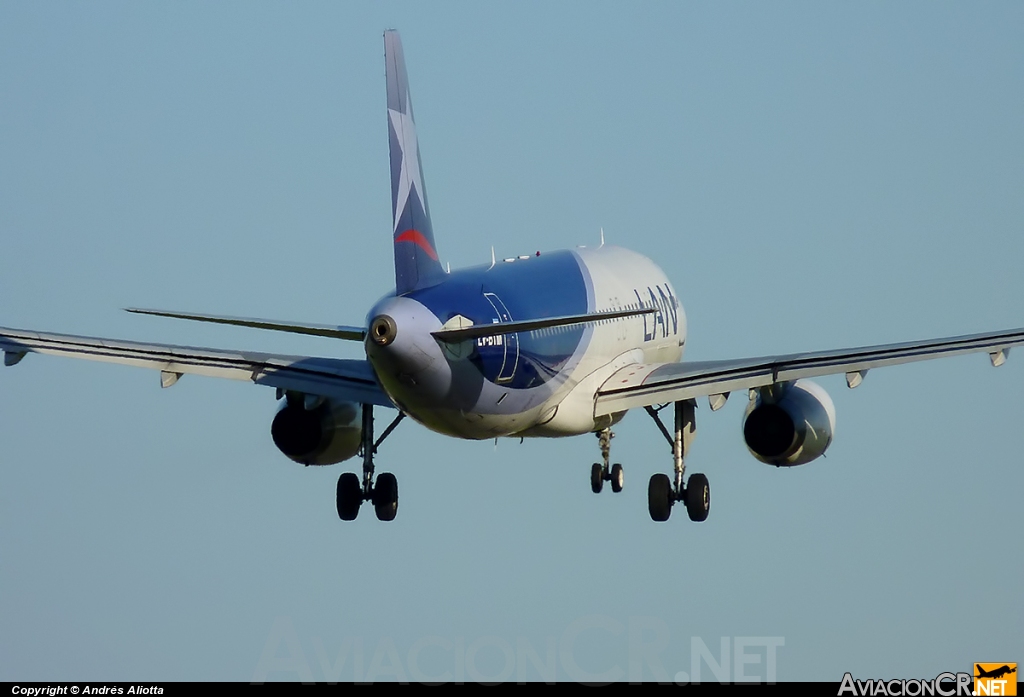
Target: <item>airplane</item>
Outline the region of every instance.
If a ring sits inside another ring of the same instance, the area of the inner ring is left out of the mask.
[[[977,667],[977,673],[976,678],[990,678],[997,679],[1009,674],[1016,672],[1016,667],[1011,668],[1009,665],[1004,665],[1000,667],[989,671]]]
[[[453,272],[442,266],[432,228],[401,41],[396,30],[384,32],[391,181],[395,288],[372,306],[360,326],[313,324],[129,307],[133,313],[362,342],[366,359],[294,356],[114,340],[0,328],[0,345],[6,366],[14,366],[31,352],[143,367],[159,371],[161,387],[170,388],[185,374],[244,380],[275,389],[280,406],[271,424],[272,441],[285,456],[302,465],[330,465],[361,457],[363,471],[340,474],[335,503],[341,520],[355,520],[364,502],[372,503],[378,520],[393,521],[398,510],[398,483],[393,473],[375,473],[375,454],[406,416],[437,433],[461,439],[558,438],[597,433],[602,458],[590,470],[591,490],[599,494],[607,481],[614,493],[624,488],[624,468],[610,459],[612,429],[630,409],[644,409],[672,448],[672,474],[654,473],[648,482],[648,512],[653,521],[667,522],[674,506],[681,503],[692,521],[706,521],[710,510],[710,485],[704,473],[686,474],[687,457],[695,432],[696,399],[707,398],[711,411],[718,411],[734,391],[748,394],[741,432],[751,456],[777,468],[806,464],[825,454],[832,441],[837,416],[830,395],[810,378],[842,374],[853,389],[875,368],[974,352],[987,352],[994,367],[1004,363],[1011,347],[1024,344],[1024,328],[912,342],[783,355],[683,363],[687,334],[686,312],[667,275],[650,259],[624,248],[602,245],[513,257]],[[375,407],[396,413],[387,427],[375,438]],[[660,415],[672,406],[668,426]]]

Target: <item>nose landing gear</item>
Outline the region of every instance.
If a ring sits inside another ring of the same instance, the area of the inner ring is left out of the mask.
[[[678,501],[684,502],[689,517],[692,521],[701,522],[707,519],[710,508],[710,489],[707,477],[700,473],[691,474],[684,487],[685,463],[685,455],[695,435],[695,412],[696,404],[692,399],[674,403],[674,429],[671,435],[658,416],[659,409],[646,406],[646,411],[654,420],[672,447],[674,466],[674,483],[666,474],[655,474],[650,478],[648,494],[649,512],[652,519],[657,522],[667,521],[670,515],[672,506]]]
[[[617,463],[609,467],[610,457],[610,443],[614,435],[610,429],[606,427],[597,433],[601,450],[603,463],[593,463],[591,471],[591,485],[593,493],[598,493],[602,491],[604,481],[609,481],[613,492],[617,493],[622,491],[624,483],[624,471],[622,465]]]
[[[381,473],[374,482],[374,464],[373,459],[378,447],[398,425],[405,415],[401,411],[375,443],[373,436],[373,405],[365,404],[362,407],[362,443],[360,448],[363,459],[363,472],[362,483],[356,473],[343,473],[338,480],[337,491],[337,511],[340,518],[347,521],[355,520],[363,501],[372,501],[377,518],[382,521],[391,521],[396,517],[398,505],[398,486],[396,477],[390,473]]]

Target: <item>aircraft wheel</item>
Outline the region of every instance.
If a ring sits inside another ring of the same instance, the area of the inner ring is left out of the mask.
[[[668,520],[670,515],[672,502],[672,487],[668,476],[664,474],[654,474],[650,479],[648,492],[649,512],[652,519],[657,522],[663,522]]]
[[[690,519],[696,522],[702,522],[707,519],[710,507],[710,490],[708,480],[704,474],[696,473],[689,477],[685,491],[685,499],[687,511]]]
[[[349,521],[355,520],[362,502],[362,489],[358,476],[353,473],[343,473],[338,480],[336,502],[338,515],[343,520]]]
[[[622,491],[624,483],[624,474],[622,464],[614,464],[611,469],[611,487],[613,492],[617,493]]]
[[[603,487],[603,469],[602,465],[598,463],[593,463],[591,471],[591,485],[593,493],[597,494],[601,492]]]
[[[391,521],[396,517],[398,505],[398,487],[396,477],[390,473],[382,473],[377,478],[374,486],[372,499],[378,519],[382,521]]]

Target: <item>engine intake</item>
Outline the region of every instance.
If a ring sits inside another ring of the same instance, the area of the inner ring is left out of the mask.
[[[271,434],[275,444],[283,454],[295,462],[306,465],[325,465],[338,463],[353,457],[359,450],[362,432],[360,404],[325,399],[312,409],[307,409],[302,398],[290,396],[276,414],[271,427]]]
[[[824,389],[809,380],[798,380],[791,383],[784,383],[762,388],[750,402],[746,411],[743,424],[744,440],[752,455],[760,461],[777,466],[791,466],[805,464],[822,455],[831,443],[835,427],[835,412],[832,400]]]

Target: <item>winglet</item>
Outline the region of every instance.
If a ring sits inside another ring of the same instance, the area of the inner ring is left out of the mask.
[[[439,260],[433,235],[423,178],[408,82],[401,42],[398,32],[390,29],[384,33],[393,220],[396,290],[399,295],[440,283],[446,276]]]

